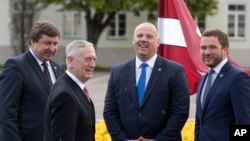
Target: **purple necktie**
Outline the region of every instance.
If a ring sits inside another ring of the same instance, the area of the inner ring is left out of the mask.
[[[90,102],[90,99],[88,89],[87,90],[86,85],[83,90],[83,91],[89,102]]]

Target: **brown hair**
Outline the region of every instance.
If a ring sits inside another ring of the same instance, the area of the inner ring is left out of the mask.
[[[28,41],[30,45],[32,40],[33,41],[37,42],[42,36],[42,35],[46,35],[50,37],[54,37],[58,36],[60,39],[60,33],[57,27],[53,24],[48,21],[39,21],[35,23],[32,28],[29,34]]]
[[[204,37],[210,37],[212,36],[217,37],[222,47],[222,48],[227,47],[229,47],[229,42],[227,34],[218,29],[212,29],[205,31],[202,35],[202,37],[206,36]]]

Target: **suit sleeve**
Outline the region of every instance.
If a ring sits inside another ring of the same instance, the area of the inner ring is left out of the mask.
[[[60,94],[52,93],[50,94],[53,95],[57,95],[49,102],[48,103],[50,107],[50,111],[45,111],[50,113],[50,124],[49,126],[51,131],[52,141],[56,141],[60,140],[71,141],[75,140],[75,136],[77,120],[77,105],[75,100],[69,93],[65,92],[60,92]]]
[[[110,79],[109,77],[108,88],[107,93],[105,99],[104,113],[103,114],[106,125],[110,135],[111,135],[113,141],[123,141],[128,140],[127,136],[126,135],[123,131],[120,124],[119,111],[118,107],[116,103],[116,98],[114,84],[113,80],[114,78],[114,71],[112,71],[111,74]]]
[[[19,109],[19,105],[22,94],[23,82],[23,76],[21,71],[18,67],[18,65],[13,59],[9,59],[5,64],[2,74],[0,74],[0,141],[19,141],[21,140],[20,136],[20,132],[18,128],[19,124],[19,119],[18,121],[19,112],[18,114]]]
[[[246,73],[242,72],[236,76],[234,82],[230,82],[232,83],[230,91],[231,98],[234,112],[235,120],[235,124],[248,124],[250,125],[250,87],[250,79],[248,75]]]
[[[155,141],[159,141],[163,140],[166,141],[175,140],[180,136],[180,132],[182,129],[188,118],[189,114],[189,109],[190,99],[188,91],[187,82],[186,84],[185,74],[183,68],[179,67],[175,74],[175,78],[172,84],[169,89],[170,89],[171,97],[169,103],[170,113],[171,113],[167,122],[165,125],[165,127],[154,139]]]

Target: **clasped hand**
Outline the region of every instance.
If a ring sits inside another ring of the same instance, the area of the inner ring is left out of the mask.
[[[155,141],[152,139],[148,139],[141,137],[137,138],[139,139],[129,140],[126,141]]]

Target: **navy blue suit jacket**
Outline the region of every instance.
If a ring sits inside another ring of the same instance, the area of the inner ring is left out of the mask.
[[[65,73],[60,77],[59,77],[57,81],[52,88],[46,107],[45,112],[45,141],[95,141],[95,115],[94,106],[92,102],[93,101],[89,101],[79,86]]]
[[[39,65],[31,53],[28,51],[23,54],[11,59],[7,60],[4,66],[3,71],[0,76],[0,141],[36,141],[43,140],[44,128],[43,129],[44,117],[44,111],[50,89],[48,84],[42,71]],[[52,61],[50,61],[53,70],[56,77],[63,73],[63,69],[59,65]]]
[[[231,62],[227,62],[223,67],[217,76],[207,96],[203,109],[201,108],[200,97],[203,86],[207,76],[207,74],[203,76],[200,82],[198,89],[196,105],[197,105],[196,113],[195,136],[195,141],[229,141],[229,128],[230,124],[250,124],[250,79],[248,75],[244,72],[230,63]]]
[[[104,117],[107,127],[113,141],[124,141],[130,139],[136,139],[141,136],[158,141],[181,141],[181,130],[187,120],[189,113],[189,97],[187,85],[183,68],[178,64],[158,56],[155,63],[149,80],[141,107],[139,107],[136,90],[135,59],[119,65],[113,68],[109,80],[107,93],[105,98]]]

